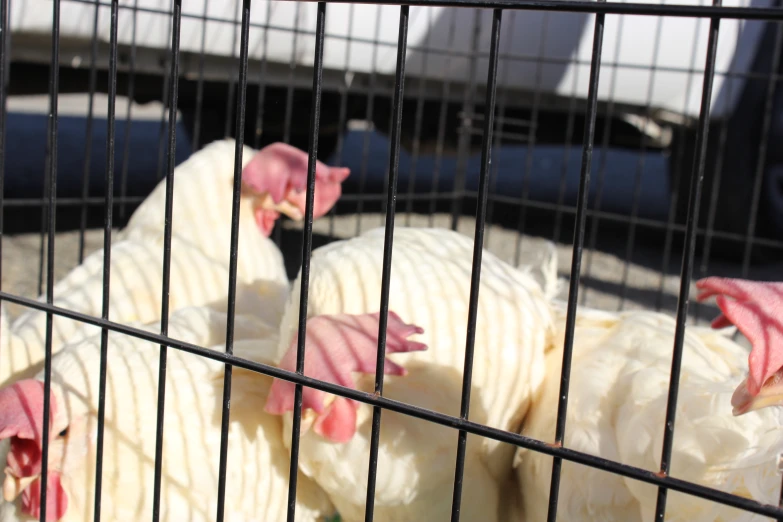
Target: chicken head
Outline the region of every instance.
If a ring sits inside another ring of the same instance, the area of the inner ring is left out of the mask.
[[[314,316],[308,319],[306,333],[304,375],[313,378],[348,387],[356,388],[350,372],[374,373],[376,366],[380,312],[354,315],[346,314]],[[326,405],[326,392],[304,386],[302,396],[302,409],[310,409],[317,415],[313,427],[316,433],[334,442],[348,442],[356,432],[356,402],[342,397],[329,396],[334,400]],[[386,353],[399,353],[427,350],[426,344],[406,339],[411,335],[423,333],[423,329],[416,325],[404,323],[396,313],[389,311],[386,340]],[[266,411],[273,414],[281,414],[294,409],[295,383],[275,378],[270,390],[265,407]],[[296,336],[278,366],[291,372],[296,370],[297,342]],[[387,358],[384,367],[384,373],[401,376],[406,374],[405,369]]]
[[[265,235],[269,236],[273,227],[281,212],[296,220],[302,219],[305,212],[308,156],[306,152],[284,143],[277,142],[263,148],[257,152],[242,171],[242,181],[246,189],[260,196],[254,204],[254,211],[257,224]],[[314,219],[326,214],[341,196],[341,183],[350,175],[350,169],[343,167],[330,167],[316,160],[313,214]]]
[[[10,450],[7,457],[3,487],[3,496],[6,501],[11,502],[21,494],[21,512],[36,518],[40,518],[42,452],[44,383],[38,380],[26,379],[0,390],[0,439],[10,438]],[[57,444],[50,446],[46,491],[46,521],[57,521],[63,517],[68,505],[68,499],[61,482],[61,469],[58,465]],[[53,393],[50,400],[50,441],[65,436],[66,430],[55,431],[52,420],[57,410],[57,404]]]
[[[697,281],[696,285],[700,292],[696,298],[700,301],[716,295],[716,302],[722,313],[712,321],[712,328],[722,328],[733,324],[747,337],[752,346],[748,361],[749,375],[736,389],[732,398],[733,414],[739,415],[773,405],[783,405],[783,314],[783,283],[775,282],[761,282],[730,278],[709,277]]]

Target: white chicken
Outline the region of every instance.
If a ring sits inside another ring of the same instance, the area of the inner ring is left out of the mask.
[[[650,470],[659,470],[670,375],[675,320],[665,314],[645,311],[610,313],[580,307],[577,315],[564,447]],[[748,352],[730,339],[728,334],[690,325],[686,328],[670,472],[672,476],[764,502],[776,502],[780,481],[776,468],[777,455],[783,447],[778,416],[768,412],[743,420],[732,417],[729,399],[735,386],[743,379],[741,368]],[[646,522],[654,520],[657,487],[564,460],[558,499],[558,521]],[[523,435],[547,441],[554,439],[565,324],[565,307],[559,305],[557,315],[558,334],[554,345],[558,348],[547,353],[547,379],[524,421]],[[547,515],[552,457],[520,447],[514,461],[524,507],[525,520],[544,520]],[[762,520],[766,518],[670,490],[665,520],[673,522],[726,522]]]
[[[123,324],[138,323],[144,324],[159,320],[161,310],[162,260],[160,246],[134,241],[122,241],[112,245],[112,267],[110,293],[110,319]],[[192,305],[225,306],[228,283],[228,268],[206,257],[190,245],[172,237],[172,260],[169,301],[170,310]],[[46,313],[31,309],[22,314],[0,338],[0,385],[6,385],[18,379],[30,377],[40,370],[44,361]],[[100,316],[102,303],[102,285],[103,251],[94,253],[54,286],[54,305],[93,316]],[[288,291],[288,284],[278,280],[259,280],[254,283],[237,281],[239,290],[252,288],[276,301],[276,306],[266,306],[256,311],[278,324]],[[98,332],[99,328],[82,322],[54,315],[52,333],[52,352],[56,353],[69,341]]]
[[[166,411],[164,427],[160,520],[170,522],[214,520],[216,511],[224,364],[175,349],[169,349],[166,382]],[[101,521],[128,522],[145,519],[152,511],[159,344],[111,332],[108,351]],[[48,473],[46,520],[54,522],[93,521],[100,344],[99,334],[68,346],[52,359],[51,432]],[[224,519],[241,522],[275,522],[286,519],[289,458],[283,442],[281,417],[262,412],[260,406],[266,398],[272,378],[235,367],[233,375]],[[0,510],[0,522],[39,518],[43,375],[0,389],[0,438],[11,438],[3,494],[8,501]],[[170,316],[170,336],[184,341],[209,347],[224,340],[227,315],[203,307],[181,309]],[[236,317],[234,354],[257,361],[271,363],[277,347],[277,328],[246,315]],[[301,473],[298,483],[297,520],[317,521],[335,510],[322,490]],[[157,333],[158,324],[142,328]],[[223,352],[223,345],[211,348]]]
[[[384,387],[384,395],[454,416],[459,412],[465,349],[473,244],[472,239],[450,230],[399,227],[395,231],[391,273],[387,353],[405,352],[405,370],[388,359],[384,369],[391,374]],[[553,329],[547,295],[527,271],[511,267],[487,251],[483,255],[476,332],[470,418],[501,429],[517,429],[528,408],[531,396],[544,379],[544,352]],[[377,346],[377,320],[380,301],[384,228],[377,228],[352,239],[336,242],[313,251],[311,263],[305,375],[353,387],[350,370],[374,375]],[[450,512],[457,432],[388,412],[383,415],[374,520],[385,521],[445,519]],[[344,519],[350,521],[363,518],[367,479],[371,408],[342,398],[327,397],[333,401],[325,407],[323,393],[305,387],[303,407],[308,409],[303,419],[299,458],[300,468],[327,491]],[[495,520],[500,485],[511,473],[513,447],[469,435],[462,513],[466,520]],[[296,279],[282,323],[278,357],[282,368],[294,369],[300,278]],[[294,387],[291,382],[276,380],[267,403],[267,411],[284,414],[287,430],[291,423]],[[371,376],[357,382],[359,389],[373,391]]]
[[[177,167],[175,173],[169,304],[171,312],[185,306],[210,305],[227,297],[228,285],[234,149],[234,140],[221,140],[208,145]],[[237,285],[263,285],[266,293],[277,295],[280,301],[263,313],[277,314],[287,297],[289,283],[281,252],[268,237],[279,210],[299,219],[304,205],[301,188],[307,172],[307,153],[278,142],[259,151],[244,146],[242,180],[246,188],[241,199],[237,261]],[[163,242],[166,181],[164,179],[138,208],[112,248],[109,319],[125,324],[136,322],[144,324],[160,320],[163,265]],[[39,371],[44,358],[46,313],[30,309],[17,318],[0,342],[0,386]],[[102,306],[103,254],[101,250],[92,254],[54,286],[54,305],[89,315],[100,315]],[[348,169],[332,168],[318,163],[315,195],[317,216],[327,212],[340,195],[340,183],[349,173]],[[53,316],[52,352],[57,353],[62,345],[76,335],[93,335],[99,329],[59,316]]]
[[[296,220],[304,218],[308,157],[307,153],[289,145],[277,142],[258,151],[243,145],[242,166],[242,196],[240,200],[239,237],[237,267],[238,281],[251,281],[259,279],[288,281],[285,271],[280,271],[282,256],[269,236],[281,212]],[[220,265],[229,267],[231,221],[233,198],[235,140],[225,139],[209,144],[177,167],[174,177],[172,235],[190,243],[208,257],[217,260]],[[167,181],[163,179],[135,211],[122,233],[122,238],[163,243]],[[313,215],[315,219],[327,213],[341,196],[341,183],[350,175],[350,168],[330,167],[319,161],[316,165]]]

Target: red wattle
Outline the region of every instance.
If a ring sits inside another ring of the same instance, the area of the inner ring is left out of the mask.
[[[68,501],[66,493],[61,483],[60,473],[49,471],[48,476],[46,507],[46,522],[57,522],[64,516],[68,506]],[[23,492],[21,498],[22,512],[37,519],[40,519],[41,480],[37,479]]]

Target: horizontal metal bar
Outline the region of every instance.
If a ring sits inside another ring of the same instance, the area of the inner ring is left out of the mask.
[[[490,201],[508,204],[521,204],[533,208],[556,211],[559,207],[565,213],[575,214],[575,207],[542,201],[493,194],[488,197]],[[477,197],[477,191],[465,191],[464,193],[412,194],[398,194],[397,202],[414,201],[427,201],[436,200],[447,201],[456,197]],[[380,202],[386,199],[383,193],[371,193],[369,194],[345,194],[341,196],[340,203],[364,201],[365,202]],[[25,207],[39,207],[47,201],[34,198],[24,199],[5,199],[4,208]],[[597,211],[593,209],[587,209],[588,216],[597,217],[611,221],[625,223],[628,219],[627,215],[609,211]],[[735,241],[743,243],[747,240],[743,234],[713,230],[709,232],[713,239],[721,239]],[[664,229],[669,225],[664,221],[647,218],[637,218],[637,225],[655,229]],[[783,241],[759,237],[755,237],[753,245],[777,248],[783,250]],[[56,207],[69,207],[82,205],[83,201],[79,198],[57,198]],[[144,197],[114,198],[114,204],[129,203],[139,203],[144,201]],[[88,205],[99,206],[106,204],[104,198],[96,198],[87,199]],[[684,232],[684,225],[673,225],[673,231]],[[707,233],[707,229],[699,227],[698,232],[701,236]]]
[[[101,197],[92,197],[87,199],[75,198],[58,198],[56,202],[56,207],[62,207],[79,206],[85,203],[92,206],[100,206],[105,204],[105,199]],[[7,198],[4,205],[6,208],[25,207],[39,207],[48,203],[45,199],[33,198]],[[116,205],[124,203],[140,203],[146,199],[146,197],[115,197],[113,204]]]
[[[510,196],[496,195],[491,195],[490,200],[507,204],[515,204],[545,210],[555,211],[559,209],[568,214],[575,214],[576,210],[574,206],[547,202]],[[597,217],[615,222],[628,223],[629,215],[608,211],[597,211],[593,209],[587,209],[587,215],[593,217]],[[713,229],[709,231],[711,238],[715,238],[736,241],[744,244],[746,238],[743,234],[717,231]],[[670,225],[665,221],[636,217],[637,226],[641,225],[645,227],[656,229],[665,229]],[[758,237],[753,239],[755,245],[783,249],[783,241]],[[672,225],[672,230],[679,232],[685,232],[685,225]],[[476,191],[465,191],[461,196],[468,197],[477,197]],[[698,227],[698,235],[706,235],[708,231],[702,227]],[[369,196],[362,196],[367,200]],[[375,199],[380,199],[380,195]],[[427,199],[423,197],[419,199]]]
[[[783,20],[783,9],[775,8],[743,7],[725,7],[631,3],[558,0],[412,0],[406,2],[407,5],[416,6],[475,8],[484,9],[534,10],[598,14],[622,14],[706,18],[716,17],[726,19],[771,20]],[[326,4],[339,3],[347,3],[368,5],[400,5],[400,1],[390,0],[328,0]],[[156,12],[170,15],[171,11],[121,5],[120,8],[149,12]],[[202,19],[201,15],[193,13],[182,13],[183,17]],[[95,4],[89,0],[65,0],[72,2]],[[99,5],[109,7],[110,3],[100,1]],[[318,0],[301,0],[314,3]],[[230,18],[226,22],[235,23]]]
[[[451,7],[488,9],[499,8],[513,10],[534,10],[598,14],[622,14],[672,16],[679,17],[737,19],[773,20],[783,20],[783,9],[747,7],[746,8],[653,4],[624,3],[614,2],[599,3],[593,2],[561,0],[413,0],[405,3],[414,6]],[[340,3],[398,5],[399,1],[389,0],[331,0],[327,3]],[[311,3],[317,0],[303,0]]]
[[[766,516],[777,518],[783,517],[783,509],[742,497],[668,476],[664,477],[655,472],[619,463],[581,452],[543,442],[538,440],[480,424],[387,398],[329,383],[275,367],[205,348],[158,334],[54,306],[6,292],[0,292],[0,299],[41,311],[50,311],[54,314],[142,339],[254,372],[285,380],[358,401],[366,404],[380,406],[386,409],[441,425],[539,452],[620,475],[654,485],[661,486],[680,492]]]
[[[590,66],[589,59],[563,58],[533,54],[507,52],[498,54],[501,61],[517,61],[556,65],[568,64]],[[489,58],[488,51],[467,51],[448,48],[444,49],[435,47],[410,45],[407,51],[462,58]],[[396,47],[396,42],[381,41],[373,38],[349,35],[333,34],[327,32],[324,37],[351,43],[359,43],[389,47]],[[304,36],[315,36],[315,32],[301,28],[297,29],[280,25],[264,23],[250,23],[251,28],[294,33]],[[741,79],[767,79],[769,74],[754,72],[738,72],[730,70],[716,70],[716,76]],[[601,67],[649,71],[649,65],[616,61],[603,61]],[[222,24],[235,24],[234,19],[215,16],[206,16],[190,13],[183,13],[181,17]],[[690,74],[703,74],[703,70],[688,67],[659,65],[657,71]],[[169,10],[146,7],[135,8],[131,6],[122,5],[121,8],[142,12],[170,16]],[[187,63],[180,66],[181,76],[188,76],[192,72]],[[95,5],[93,0],[64,0],[73,3]],[[26,50],[17,48],[13,52],[21,58],[34,59],[27,54],[18,55]],[[61,52],[61,62],[70,63],[70,57]],[[359,87],[352,85],[351,92],[365,92]],[[191,51],[181,51],[182,56],[199,54]],[[98,5],[108,8],[111,4],[103,2]],[[777,79],[783,78],[783,74],[773,73]],[[428,98],[439,99],[438,95],[430,94]],[[438,79],[425,76],[431,83]],[[99,59],[98,66],[107,67]],[[255,85],[254,81],[249,81],[249,85]],[[254,63],[262,60],[249,60]],[[123,48],[129,46],[124,43]],[[310,79],[308,74],[306,81]]]

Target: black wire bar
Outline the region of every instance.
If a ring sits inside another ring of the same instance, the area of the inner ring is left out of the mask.
[[[715,63],[719,33],[720,19],[716,17],[711,19],[708,37],[699,122],[697,134],[693,169],[692,169],[686,226],[685,241],[680,278],[680,286],[677,306],[673,353],[662,448],[660,472],[664,476],[668,475],[673,443],[678,393],[686,323],[687,319],[689,294],[695,255],[696,232],[697,228],[705,164]],[[655,520],[663,522],[665,515],[666,503],[668,491],[666,487],[659,487],[656,506]],[[713,0],[713,6],[719,6],[722,0]]]
[[[713,18],[759,20],[783,20],[783,12],[778,8],[742,7],[724,7],[714,3],[712,6],[673,5],[609,2],[597,2],[561,0],[413,0],[405,3],[412,6],[437,6],[488,9],[493,8],[524,10],[544,10],[556,12],[569,12],[595,14],[614,14],[657,15],[696,18]],[[361,4],[400,5],[393,0],[330,0],[330,3],[352,3]],[[312,2],[315,0],[300,0],[306,2]]]
[[[8,44],[10,40],[10,35],[8,30],[9,24],[9,0],[0,0],[0,291],[2,291],[2,264],[4,229],[4,211],[6,202],[4,197],[5,177],[5,145],[7,110],[8,74]],[[2,299],[0,299],[0,306],[2,306]]]
[[[205,0],[203,13],[201,18],[202,20],[202,31],[200,43],[200,48],[198,70],[198,77],[196,91],[196,105],[194,119],[194,125],[192,139],[192,144],[193,150],[199,150],[203,110],[204,69],[205,69],[207,21],[209,2]]]
[[[783,26],[778,22],[775,29],[776,34],[765,99],[760,141],[758,149],[756,171],[754,177],[751,206],[744,248],[742,268],[742,277],[746,279],[750,266],[751,256],[759,210],[761,192],[763,183],[770,129],[771,125],[774,96],[777,88],[775,75],[773,74],[779,65],[783,40]]]
[[[295,7],[294,22],[294,27],[290,31],[292,34],[292,44],[289,65],[289,76],[287,84],[286,100],[284,121],[283,134],[283,142],[288,143],[290,142],[291,127],[294,96],[294,76],[297,63],[297,49],[299,29],[299,23],[301,16],[301,10],[302,4],[297,2]]]
[[[531,117],[530,137],[528,141],[528,146],[526,152],[525,170],[523,176],[523,184],[520,198],[525,201],[528,200],[533,162],[532,159],[535,146],[539,114],[541,91],[542,93],[542,64],[542,60],[537,60],[536,66],[534,96],[533,107]],[[522,244],[524,236],[527,209],[528,205],[520,205],[517,223],[517,228],[518,234],[516,240],[514,259],[514,265],[518,265],[522,250]],[[539,40],[539,58],[544,58],[550,16],[550,12],[545,12],[542,17],[541,32]]]
[[[414,126],[411,155],[411,164],[409,168],[408,185],[408,194],[414,193],[420,149],[421,141],[421,131],[423,120],[423,109],[425,101],[425,95],[426,77],[422,77],[419,86],[416,102],[416,111],[414,119]],[[432,13],[431,9],[428,13],[427,25],[428,29],[423,47],[421,71],[426,71],[430,54],[430,43],[432,32]],[[408,199],[406,207],[405,225],[409,227],[413,211],[412,204],[412,200]]]
[[[243,0],[241,20],[242,19],[240,46],[236,124],[235,156],[234,161],[234,179],[231,228],[229,274],[227,309],[227,325],[225,350],[228,355],[233,353],[236,294],[238,237],[239,233],[240,199],[242,184],[243,142],[242,137],[244,137],[247,87],[249,25],[251,0]],[[232,365],[226,364],[224,372],[224,381],[221,419],[221,437],[218,480],[217,522],[223,522],[224,518],[228,440],[230,416],[230,406],[232,383]]]
[[[126,96],[128,101],[125,124],[123,150],[122,171],[121,176],[120,199],[122,203],[119,209],[120,220],[124,220],[127,208],[126,201],[128,178],[128,174],[130,155],[132,117],[132,109],[135,89],[136,47],[138,9],[138,0],[134,0],[134,8],[132,12],[131,35],[131,43],[129,56],[128,85]]]
[[[613,9],[622,6],[632,5],[647,8],[650,4],[622,4],[606,2],[611,8],[605,14],[650,15],[705,18],[712,16],[710,6],[692,6],[698,9],[708,10],[697,14],[679,12],[676,6],[662,5],[663,10],[650,13],[643,9],[639,12],[627,13],[625,9]],[[590,65],[590,61],[576,58],[559,58],[520,53],[500,54],[499,59],[504,60],[565,65]],[[422,46],[408,46],[409,51],[428,52],[439,55],[444,55],[444,60],[450,57],[465,58],[488,58],[488,52],[475,50],[467,51],[456,50],[447,45],[444,49]],[[759,8],[744,7],[746,8],[720,8],[728,12],[716,14],[722,18],[765,20],[781,18],[780,12],[771,17],[767,12],[750,14],[732,11],[735,9],[751,11]],[[390,47],[397,44],[365,37],[326,33],[325,38]],[[314,36],[316,32],[301,28],[293,28],[274,24],[251,22],[250,28],[282,32],[296,32],[301,35]],[[507,10],[542,10],[564,12],[570,12],[565,8],[552,8],[547,5],[540,5],[534,0],[522,0],[519,5],[505,5],[500,7]],[[736,72],[731,69],[723,71],[716,70],[715,75],[745,79],[768,79],[768,74],[748,72]],[[192,13],[182,13],[181,17],[224,24],[235,24],[233,19],[215,16],[205,16]],[[120,9],[127,9],[152,14],[171,16],[173,11],[157,8],[120,5]],[[669,66],[658,66],[657,71],[690,74],[703,74],[702,70],[687,67]],[[604,62],[604,65],[626,69],[649,70],[648,66],[636,63]],[[450,0],[445,0],[440,3],[429,3],[419,4],[412,2],[408,5],[440,6],[453,6]],[[62,0],[67,2],[93,5],[96,0]],[[365,1],[352,3],[362,3],[400,5],[390,0],[374,2]],[[580,9],[576,12],[594,13],[596,8]],[[344,3],[351,0],[330,0],[330,3]],[[110,3],[99,1],[100,6],[110,7]],[[488,0],[487,5],[482,8],[493,7],[492,2]],[[780,80],[783,74],[776,74],[775,77]],[[530,6],[525,4],[530,2],[536,2]],[[674,6],[674,12],[667,11]],[[357,86],[358,93],[363,91]],[[574,3],[579,4],[586,3],[579,1]]]
[[[302,263],[300,275],[301,286],[300,291],[300,305],[298,319],[298,329],[296,374],[304,378],[305,344],[310,264],[312,248],[313,204],[314,203],[315,175],[320,120],[323,62],[323,51],[325,28],[326,2],[319,2],[317,11],[315,48],[311,110],[309,126],[308,167],[305,210],[302,247]],[[302,407],[302,383],[296,383],[295,392],[290,459],[288,501],[287,522],[294,522],[295,516],[300,430]]]
[[[595,16],[592,54],[588,92],[588,116],[585,121],[584,138],[579,189],[577,198],[576,223],[574,234],[565,331],[560,387],[555,435],[555,446],[562,446],[565,432],[571,365],[583,246],[585,233],[587,209],[597,108],[597,94],[599,82],[605,15],[600,13]],[[557,520],[557,512],[562,459],[557,457],[553,459],[547,520],[553,522]]]
[[[460,413],[460,418],[465,420],[469,418],[470,395],[471,390],[477,316],[484,237],[484,229],[486,220],[491,158],[491,149],[496,97],[498,55],[502,16],[502,9],[494,9],[492,13],[492,21],[490,51],[490,60],[488,65],[484,125],[482,141],[481,164],[479,183],[479,194],[475,228],[467,329]],[[459,430],[451,518],[452,522],[458,522],[460,518],[460,511],[467,439],[467,431]]]
[[[359,194],[364,194],[368,171],[369,153],[369,143],[370,135],[374,127],[373,118],[375,103],[375,98],[378,89],[377,82],[377,63],[380,39],[380,30],[382,10],[379,6],[376,14],[374,40],[372,40],[373,46],[370,77],[364,118],[366,126],[363,131],[363,137],[362,160],[358,184],[358,190]],[[358,237],[362,230],[363,202],[360,198],[358,202],[356,212],[356,224],[355,233]]]
[[[450,95],[450,80],[448,75],[452,62],[452,55],[447,53],[444,59],[444,66],[442,74],[442,80],[441,101],[439,109],[438,129],[436,141],[435,156],[435,162],[432,174],[429,211],[429,226],[432,227],[434,223],[434,217],[438,195],[438,191],[445,139],[447,112],[448,102]],[[453,47],[456,34],[456,18],[457,10],[452,8],[447,47]]]
[[[505,132],[505,124],[508,119],[506,113],[508,100],[507,91],[502,91],[497,102],[498,110],[498,114],[497,119],[499,128],[495,134],[494,141],[494,149],[501,148],[504,137],[511,137],[510,134]],[[496,191],[497,187],[499,166],[496,164],[490,175],[491,179],[491,187],[490,191]],[[486,222],[493,224],[494,204],[494,200],[488,199]],[[513,41],[513,31],[507,31],[506,49],[510,51]],[[503,83],[507,83],[508,77],[508,73],[510,68],[508,63],[506,63],[502,73]],[[509,27],[514,27],[516,12],[510,10],[509,23]],[[485,241],[489,244],[492,228],[485,229]],[[523,120],[522,124],[529,124]],[[508,121],[513,125],[514,121]],[[525,142],[529,137],[524,138]],[[530,135],[533,134],[531,130]]]
[[[344,140],[345,134],[342,130],[346,128],[347,122],[347,115],[348,95],[350,88],[348,81],[350,70],[352,43],[351,37],[353,30],[354,6],[350,3],[348,11],[348,24],[347,29],[348,39],[346,40],[344,60],[345,60],[345,66],[343,71],[344,77],[343,83],[340,87],[340,103],[338,111],[337,143],[336,143],[334,155],[337,165],[343,164],[344,146]],[[329,226],[329,236],[334,236],[335,226],[335,218],[337,211],[339,202],[336,202],[328,212]],[[266,39],[269,30],[264,33]]]
[[[593,211],[600,211],[601,209],[607,162],[610,135],[615,105],[615,92],[618,68],[610,66],[612,70],[608,94],[608,104],[605,114],[601,152],[596,189],[596,194]],[[592,274],[592,261],[595,253],[600,223],[600,216],[595,216],[592,220],[590,230],[589,246],[586,253],[585,264],[585,274]],[[619,16],[617,24],[617,41],[615,47],[614,62],[618,61],[622,44],[624,16]],[[587,304],[588,287],[582,287],[581,292],[581,305]]]
[[[617,310],[623,310],[627,296],[628,284],[628,279],[632,262],[638,223],[638,216],[642,193],[641,181],[644,170],[647,151],[648,135],[647,128],[653,116],[653,97],[656,75],[659,71],[658,62],[662,33],[663,17],[657,17],[656,22],[656,27],[653,52],[651,59],[650,75],[647,88],[647,97],[644,112],[645,120],[643,124],[642,137],[640,144],[636,171],[634,179],[633,199],[631,213],[629,217],[628,234],[621,278],[620,297]],[[690,86],[690,75],[687,80]]]
[[[394,94],[392,105],[392,116],[391,141],[389,159],[389,171],[382,271],[380,310],[375,382],[374,390],[376,395],[381,396],[383,392],[384,371],[386,352],[386,333],[388,318],[392,253],[398,177],[404,82],[409,12],[409,6],[401,5],[400,10]],[[372,522],[374,514],[374,505],[378,458],[381,417],[381,408],[377,406],[373,408],[371,439],[365,513],[365,522]]]
[[[164,102],[161,108],[161,112],[158,143],[158,151],[157,174],[156,179],[160,181],[165,177],[164,170],[164,159],[165,155],[164,151],[166,122],[166,106],[167,94],[171,93],[170,82],[178,82],[178,76],[171,76],[172,62],[173,55],[167,54],[164,66],[163,83],[161,98]],[[181,2],[179,5],[176,0],[172,0],[172,10],[167,15],[169,37],[174,38],[173,31],[174,29],[172,20],[176,17],[181,17]],[[168,100],[170,104],[172,100],[169,96]],[[179,59],[178,53],[177,51],[177,59]]]
[[[685,196],[679,193],[680,180],[685,169],[683,165],[685,162],[683,158],[685,137],[681,136],[673,168],[672,184],[673,190],[670,199],[670,203],[661,267],[658,291],[656,297],[656,311],[661,309],[663,300],[665,283],[665,276],[669,271],[675,222],[679,198]],[[697,24],[691,53],[690,68],[694,69],[697,59],[697,52],[701,25]],[[693,78],[689,75],[687,80],[686,95],[683,107],[684,110],[691,96],[693,85]],[[710,238],[712,225],[708,224],[706,233],[707,237],[705,248],[705,256],[709,254]],[[713,196],[717,202],[717,193],[721,168],[716,168],[717,175],[713,192]],[[723,150],[719,149],[719,164],[722,160]],[[728,79],[728,87],[730,90],[732,82]]]
[[[260,145],[263,132],[264,110],[267,77],[267,56],[269,44],[269,30],[264,30],[263,43],[263,50],[258,77],[257,109],[255,122],[253,146],[256,149],[260,149]],[[268,24],[272,17],[272,2],[267,2],[266,17]]]
[[[561,164],[560,184],[557,201],[558,209],[555,214],[554,224],[553,228],[552,241],[556,243],[560,240],[563,215],[563,209],[565,206],[565,198],[567,174],[575,124],[577,95],[578,89],[578,80],[580,69],[572,60],[569,64],[573,69],[571,95],[569,98],[569,104],[568,115],[564,137],[563,156]]]
[[[49,77],[49,97],[48,134],[46,155],[47,159],[48,180],[45,185],[48,198],[48,207],[42,207],[47,210],[46,221],[48,226],[46,304],[53,305],[55,235],[56,217],[57,145],[58,115],[59,67],[60,0],[54,0],[52,13],[51,58]],[[48,467],[50,419],[51,371],[53,315],[49,310],[46,315],[44,374],[44,393],[43,404],[41,470],[40,478],[41,484],[48,484]],[[43,486],[40,490],[40,522],[46,522],[47,488]]]
[[[118,8],[119,0],[113,0],[111,14],[108,103],[107,112],[107,143],[104,232],[103,251],[102,311],[100,316],[107,321],[109,317],[111,247],[113,208],[115,129],[115,117],[117,86],[117,54]],[[106,393],[108,341],[109,330],[105,326],[101,330],[101,340],[100,355],[96,452],[94,518],[95,522],[99,522],[101,515],[101,501]]]
[[[704,245],[699,268],[699,278],[705,277],[709,266],[715,221],[717,214],[718,199],[724,167],[724,162],[726,154],[726,145],[728,137],[729,119],[725,118],[721,126],[720,134],[718,136],[718,151],[713,172],[713,183],[708,210]],[[693,304],[697,324],[701,319],[701,314],[706,308],[705,304],[697,301]],[[728,80],[726,88],[727,96],[731,99],[732,93],[735,88],[733,80]],[[662,273],[660,279],[660,286],[659,295],[663,293],[663,281],[666,276]],[[737,37],[739,37],[742,29],[738,25],[737,30]],[[679,185],[679,178],[675,182],[675,186]]]
[[[169,312],[169,297],[171,262],[171,249],[173,198],[176,140],[179,50],[181,22],[181,0],[174,0],[174,14],[172,18],[171,33],[172,42],[171,46],[169,94],[168,149],[168,161],[166,177],[165,219],[163,253],[163,271],[161,297],[161,334],[165,336],[168,332]],[[160,518],[160,499],[163,447],[163,439],[167,360],[167,349],[165,344],[161,344],[159,364],[156,430],[156,442],[152,518],[153,522],[158,522]]]
[[[233,74],[229,79],[226,92],[225,120],[224,137],[230,137],[232,108],[234,104],[235,89],[238,78]],[[232,40],[230,57],[233,61],[237,40],[237,31],[239,23],[239,15],[238,10],[240,3],[238,0],[234,9],[234,18],[231,24],[232,30]],[[242,137],[234,136],[235,139],[242,141]],[[208,4],[205,0],[205,12]],[[200,56],[203,60],[203,51]],[[206,26],[203,32],[206,33]]]
[[[474,113],[474,102],[476,87],[476,71],[478,56],[472,55],[469,61],[467,84],[463,92],[462,109],[462,115],[460,125],[458,129],[457,160],[453,186],[453,193],[454,197],[451,207],[451,230],[456,231],[458,227],[459,218],[461,214],[465,188],[467,164],[471,141],[471,131]],[[481,34],[481,10],[477,9],[473,11],[472,23],[473,21],[471,48],[474,49],[478,48]]]
[[[98,38],[99,4],[98,0],[95,0],[95,4],[93,16],[93,23],[90,53],[90,70],[89,77],[87,119],[85,133],[85,142],[83,172],[82,183],[82,199],[85,200],[89,197],[90,172],[92,164],[92,146],[94,111],[94,98],[96,89],[97,73],[96,61],[97,57]],[[85,235],[87,226],[88,206],[86,202],[82,204],[81,213],[81,224],[79,232],[78,261],[79,265],[83,262],[85,245]]]
[[[23,306],[101,327],[106,327],[113,331],[158,344],[163,344],[172,348],[268,376],[285,380],[296,384],[298,389],[305,386],[412,417],[531,450],[657,486],[661,486],[683,493],[747,511],[774,518],[783,517],[783,509],[744,497],[676,478],[552,444],[511,432],[491,427],[395,400],[330,383],[278,368],[274,366],[252,361],[233,355],[196,345],[144,330],[22,297],[2,291],[0,299]],[[294,415],[294,423],[298,416]]]

